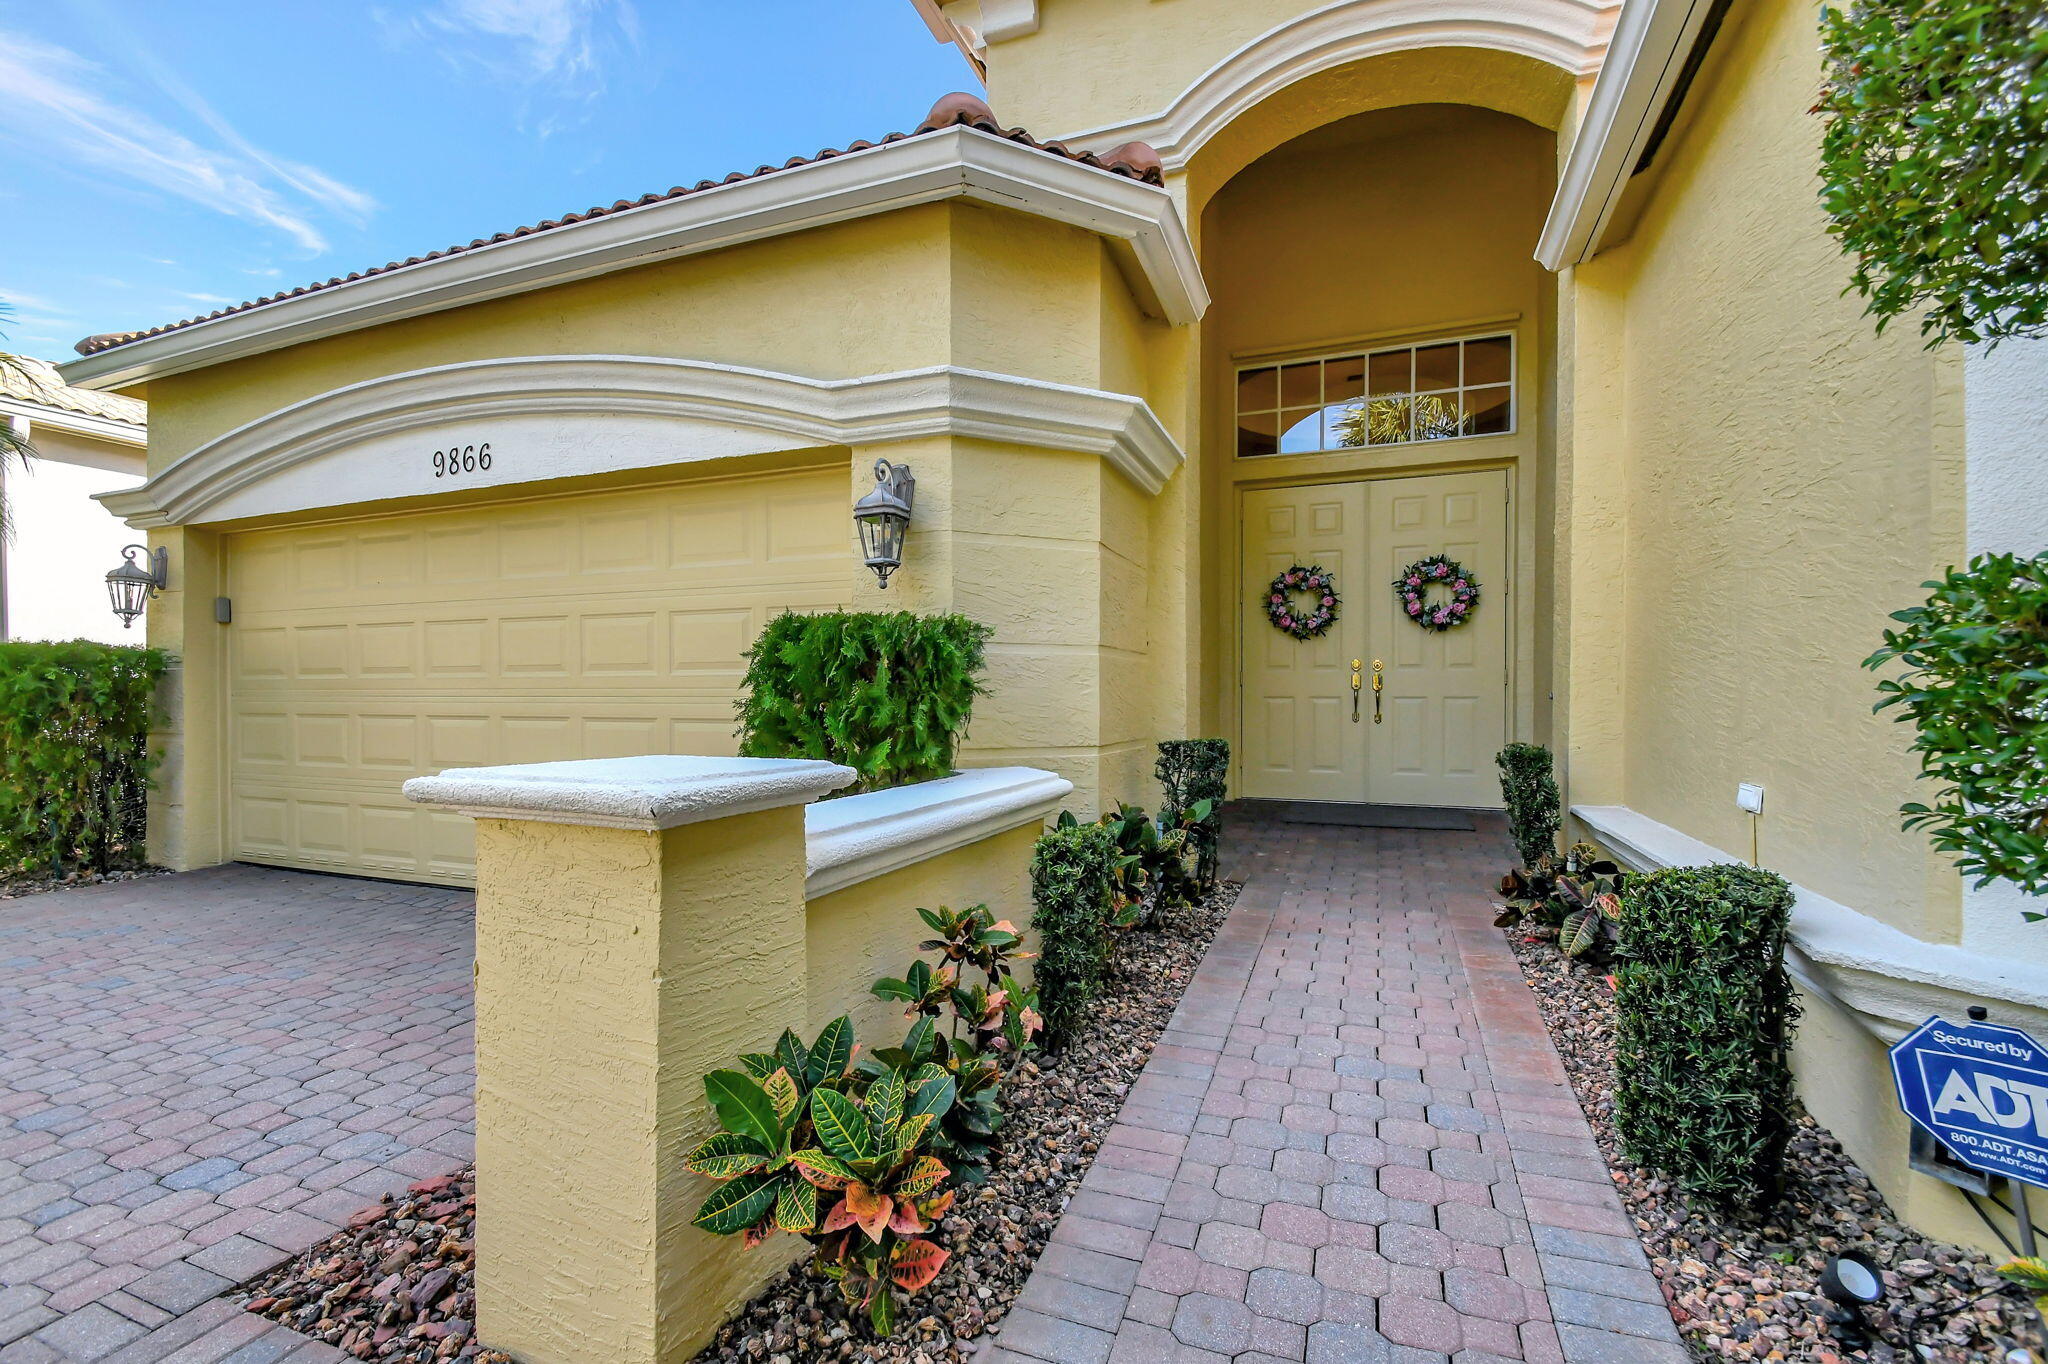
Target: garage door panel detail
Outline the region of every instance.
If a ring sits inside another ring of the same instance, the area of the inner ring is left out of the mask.
[[[228,573],[237,611],[230,641],[231,834],[238,859],[463,884],[471,879],[471,822],[409,807],[397,794],[404,778],[449,767],[669,752],[733,752],[733,707],[747,647],[773,613],[844,606],[855,573],[844,469],[831,468],[725,483],[698,483],[317,526],[240,532],[228,541]]]

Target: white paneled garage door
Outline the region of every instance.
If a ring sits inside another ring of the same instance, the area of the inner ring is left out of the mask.
[[[732,753],[733,705],[747,647],[772,614],[842,605],[853,575],[847,473],[837,467],[766,477],[627,490],[234,534],[227,542],[231,645],[229,831],[234,858],[279,865],[458,884],[474,879],[471,821],[410,806],[398,792],[406,777],[457,766],[662,753]]]

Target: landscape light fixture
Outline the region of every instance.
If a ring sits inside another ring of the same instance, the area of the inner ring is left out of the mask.
[[[1827,1258],[1818,1286],[1829,1305],[1823,1312],[1823,1319],[1836,1339],[1849,1349],[1867,1349],[1872,1341],[1863,1310],[1880,1302],[1886,1295],[1878,1263],[1864,1252],[1849,1250]]]
[[[901,566],[905,533],[912,516],[915,481],[907,465],[892,464],[885,459],[878,459],[873,467],[877,486],[855,503],[854,517],[860,537],[866,566],[875,572],[882,589],[886,590],[891,574]]]
[[[168,550],[160,547],[152,551],[145,545],[131,545],[123,549],[123,562],[105,575],[113,612],[122,620],[124,629],[132,627],[134,620],[143,614],[148,600],[157,595],[168,585]],[[143,555],[150,565],[146,569],[137,562],[137,555]]]

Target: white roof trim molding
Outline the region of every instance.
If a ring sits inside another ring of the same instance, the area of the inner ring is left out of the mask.
[[[723,186],[426,261],[113,346],[62,366],[65,382],[86,388],[116,388],[401,319],[917,205],[963,197],[1100,233],[1128,257],[1133,284],[1146,310],[1178,326],[1199,321],[1210,302],[1191,241],[1170,195],[1161,188],[962,125]]]
[[[143,425],[0,394],[0,421],[10,417],[20,417],[35,427],[43,427],[105,442],[142,450],[147,444],[147,427]]]
[[[1194,155],[1222,129],[1262,101],[1304,78],[1376,55],[1435,47],[1474,47],[1521,54],[1581,77],[1601,69],[1619,0],[1359,0],[1339,0],[1268,31],[1211,67],[1159,114],[1068,134],[1059,141],[1098,152],[1134,139],[1152,145],[1168,170],[1183,170]]]
[[[1149,494],[1157,494],[1186,456],[1142,398],[947,365],[853,379],[827,380],[706,362],[645,356],[577,355],[489,359],[418,370],[346,386],[269,413],[186,454],[138,487],[99,495],[105,506],[137,528],[222,521],[382,500],[821,446],[863,447],[944,434],[1095,454]],[[492,464],[455,478],[437,477],[430,460],[436,446],[491,444]]]
[[[1654,133],[1664,109],[1683,79],[1688,59],[1713,8],[1715,0],[1628,0],[1614,29],[1609,52],[1587,104],[1586,113],[1566,159],[1559,186],[1538,243],[1536,258],[1548,269],[1557,270],[1585,262],[1600,250],[1612,216]]]

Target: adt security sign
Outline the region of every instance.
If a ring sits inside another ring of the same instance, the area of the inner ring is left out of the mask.
[[[2048,1187],[2048,1052],[2019,1029],[1975,1021],[1955,1024],[1934,1016],[1890,1049],[1891,1064],[1902,1109],[1961,1161],[1975,1168],[2037,1186]]]

